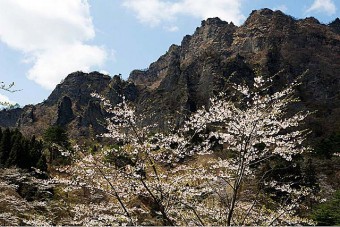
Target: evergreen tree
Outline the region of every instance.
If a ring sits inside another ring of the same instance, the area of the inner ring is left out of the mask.
[[[47,145],[49,152],[49,162],[54,164],[59,163],[60,165],[60,162],[65,163],[66,160],[61,156],[60,147],[63,149],[69,150],[70,148],[70,144],[66,130],[60,126],[50,126],[46,131],[43,136],[44,141]],[[57,146],[54,145],[57,144]],[[60,146],[59,148],[57,147]]]
[[[18,161],[18,165],[20,168],[29,169],[31,167],[36,165],[36,162],[33,162],[29,152],[31,148],[31,146],[29,140],[25,139],[23,139],[22,142],[22,150],[19,152],[20,156],[19,160]]]
[[[8,159],[6,161],[5,167],[7,167],[16,166],[21,167],[19,163],[20,163],[20,159],[22,159],[22,157],[20,157],[20,155],[22,152],[23,148],[21,138],[19,135],[14,135],[12,138],[14,141],[11,148]]]
[[[31,140],[30,141],[29,154],[31,166],[37,166],[39,161],[40,161],[42,155],[43,146],[41,142],[36,140],[35,136],[32,136]]]
[[[0,157],[0,165],[3,166],[4,166],[9,156],[11,149],[11,134],[9,129],[7,128],[3,133],[3,135],[0,144],[0,152],[1,150]]]
[[[13,131],[6,129],[5,131],[1,131],[0,138],[0,167],[6,167],[4,168],[15,166],[25,169],[29,169],[32,167],[37,167],[38,163],[41,169],[45,170],[47,169],[46,162],[46,157],[42,158],[43,154],[43,145],[42,141],[37,141],[35,137],[36,136],[32,136],[30,140],[25,138],[19,130],[17,129]]]
[[[43,136],[44,141],[48,143],[55,143],[66,148],[68,148],[70,144],[69,142],[68,135],[65,129],[60,126],[50,126],[46,131]]]

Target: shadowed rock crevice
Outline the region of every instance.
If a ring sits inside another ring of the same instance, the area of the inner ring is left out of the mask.
[[[74,116],[72,108],[72,103],[71,99],[67,96],[64,96],[58,105],[57,116],[56,124],[62,126],[64,126],[71,122],[74,118]]]

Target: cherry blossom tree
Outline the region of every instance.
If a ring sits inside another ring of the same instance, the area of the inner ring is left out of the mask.
[[[19,90],[13,90],[12,88],[14,87],[14,83],[12,83],[8,85],[7,86],[4,82],[0,81],[0,90],[6,91],[9,92],[15,92]],[[0,101],[0,106],[7,107],[13,107],[13,104],[9,103],[10,102]]]
[[[113,116],[107,120],[107,126],[108,132],[100,136],[112,138],[117,145],[113,148],[108,149],[93,155],[86,155],[76,164],[72,170],[75,176],[82,176],[81,180],[76,179],[75,185],[84,182],[99,190],[108,191],[115,199],[121,210],[114,213],[122,215],[116,216],[116,220],[126,220],[126,224],[137,224],[139,216],[148,216],[157,217],[160,221],[151,224],[174,225],[176,224],[173,219],[169,216],[169,208],[172,204],[171,198],[171,194],[168,190],[170,184],[167,175],[163,174],[165,170],[163,166],[156,162],[154,154],[155,145],[151,142],[150,130],[153,126],[143,124],[143,117],[136,114],[132,106],[127,103],[123,97],[121,103],[114,107],[105,99],[101,96],[95,95],[96,97],[100,98],[107,112]],[[139,201],[133,206],[129,206],[132,200]]]
[[[0,82],[0,90],[5,90],[6,91],[13,92],[12,88],[14,85],[14,83],[9,84],[11,85],[7,85],[3,82]]]
[[[294,96],[294,90],[299,84],[296,80],[281,91],[269,94],[271,79],[266,80],[261,76],[256,76],[251,87],[245,83],[240,85],[233,84],[232,97],[239,97],[238,101],[232,100],[222,93],[217,97],[212,98],[208,108],[202,108],[191,116],[182,129],[171,137],[165,137],[165,149],[172,152],[168,157],[167,162],[172,163],[197,153],[209,161],[194,168],[187,166],[191,171],[181,166],[182,171],[187,176],[179,175],[181,179],[185,179],[188,185],[192,182],[201,184],[191,188],[192,192],[180,199],[196,209],[198,214],[210,224],[219,225],[270,224],[292,224],[289,222],[306,222],[306,220],[298,219],[294,216],[296,209],[300,206],[301,199],[311,194],[311,189],[302,183],[298,185],[292,180],[274,180],[270,176],[277,171],[274,166],[270,165],[273,160],[286,163],[286,169],[295,165],[293,159],[302,154],[311,151],[303,143],[309,130],[300,129],[304,119],[311,113],[305,112],[299,112],[292,115],[287,113],[288,105],[298,101]],[[283,197],[278,201],[269,201],[263,189],[269,187]],[[208,194],[206,201],[202,203],[202,194]],[[264,208],[264,204],[275,209]],[[201,196],[194,198],[192,194]],[[264,169],[267,164],[270,168]],[[257,171],[262,168],[264,172]]]
[[[282,225],[310,223],[309,220],[301,218],[297,212],[303,205],[302,200],[311,195],[311,188],[296,176],[285,176],[284,171],[298,169],[295,158],[311,150],[303,144],[309,131],[301,129],[304,120],[310,113],[306,112],[288,113],[287,109],[290,104],[298,101],[294,96],[294,91],[299,82],[294,81],[281,91],[270,93],[270,79],[265,80],[262,76],[256,76],[251,86],[245,83],[232,85],[232,90],[227,97],[224,92],[211,99],[209,107],[204,107],[192,114],[180,129],[173,129],[172,133],[154,133],[156,125],[145,125],[144,117],[136,112],[131,104],[122,97],[122,102],[114,107],[103,97],[94,94],[102,103],[106,110],[112,117],[107,120],[108,133],[101,135],[113,139],[114,146],[91,155],[81,151],[81,157],[75,165],[66,170],[74,176],[68,184],[77,187],[91,187],[113,196],[115,205],[114,216],[110,220],[123,224],[195,225]]]

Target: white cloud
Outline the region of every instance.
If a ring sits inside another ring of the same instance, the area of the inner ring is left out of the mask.
[[[313,12],[321,13],[325,13],[329,15],[332,15],[336,13],[336,7],[333,1],[331,0],[315,0],[311,6],[307,9],[305,13],[307,14]]]
[[[106,75],[110,75],[110,73],[108,71],[104,70],[103,70],[98,71],[102,74]]]
[[[174,7],[176,4],[159,0],[124,0],[123,2],[123,6],[124,6],[131,10],[135,12],[138,19],[143,23],[149,24],[151,26],[155,26],[159,25],[162,21],[166,21],[173,20],[176,13]]]
[[[14,104],[14,102],[10,100],[7,96],[0,94],[0,103],[7,103]]]
[[[0,40],[12,48],[22,51],[25,55],[24,62],[34,64],[28,73],[28,78],[32,80],[46,88],[51,89],[58,83],[68,74],[74,71],[80,70],[87,71],[92,67],[102,65],[106,59],[106,53],[103,48],[85,43],[95,37],[95,33],[90,14],[88,2],[84,0],[32,0],[28,1],[16,0],[0,0]]]
[[[175,32],[179,30],[179,27],[178,27],[174,25],[170,26],[164,26],[164,29],[170,32]]]
[[[162,23],[173,23],[179,15],[185,15],[195,17],[195,18],[206,19],[210,17],[218,17],[229,22],[231,21],[236,24],[241,24],[245,18],[241,11],[241,0],[189,0],[168,1],[162,0],[124,0],[123,5],[127,8],[133,11],[140,22],[147,24],[151,26],[156,26]],[[177,27],[175,26],[169,26],[172,27]]]
[[[112,62],[116,62],[117,60],[117,54],[116,50],[112,49],[110,50],[110,54],[109,58]]]
[[[28,74],[28,78],[37,82],[44,87],[53,89],[56,84],[57,84],[69,73],[79,70],[86,72],[90,72],[90,66],[95,65],[101,65],[104,61],[106,57],[105,53],[100,47],[81,44],[82,43],[77,43],[79,44],[63,45],[49,49],[41,53],[37,54],[37,58],[33,67],[29,70]]]
[[[280,5],[276,7],[272,10],[279,10],[285,13],[287,12],[288,8],[286,5]]]

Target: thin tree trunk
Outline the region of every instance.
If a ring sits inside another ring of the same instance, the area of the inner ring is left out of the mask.
[[[233,195],[232,197],[230,206],[229,211],[227,217],[227,226],[230,226],[231,224],[231,222],[235,206],[237,194],[237,191],[236,187],[233,191]]]

